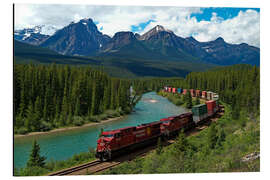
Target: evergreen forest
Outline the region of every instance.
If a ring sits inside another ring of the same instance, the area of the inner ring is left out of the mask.
[[[15,120],[14,125],[15,133],[23,134],[28,132],[39,131],[46,131],[55,128],[72,125],[81,125],[85,122],[97,122],[106,118],[119,116],[130,112],[132,108],[130,89],[130,81],[122,79],[112,78],[108,76],[101,70],[96,70],[89,67],[82,67],[55,65],[34,65],[30,64],[26,65],[20,65],[16,64],[14,68],[14,111]]]

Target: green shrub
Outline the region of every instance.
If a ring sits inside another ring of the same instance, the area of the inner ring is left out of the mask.
[[[48,169],[36,166],[32,167],[23,168],[19,170],[19,174],[16,175],[23,176],[38,176],[48,173]]]
[[[124,108],[124,113],[126,114],[130,114],[132,110],[131,108],[127,106],[127,107]]]
[[[105,120],[108,119],[107,115],[106,114],[102,114],[97,117],[101,120]]]
[[[52,129],[52,124],[48,122],[41,120],[42,121],[40,127],[40,131],[44,131],[42,132],[48,131]]]
[[[92,122],[100,122],[99,117],[97,116],[88,116],[87,119],[87,121]]]
[[[82,117],[78,116],[74,116],[73,119],[73,124],[76,126],[82,126],[84,123],[84,121]]]
[[[23,127],[19,127],[21,128],[15,128],[14,130],[15,134],[27,134],[28,132],[27,128]]]
[[[179,106],[183,104],[183,100],[182,102],[181,99],[175,99],[174,102],[175,105]]]
[[[114,115],[115,111],[113,110],[106,110],[105,113],[106,114],[108,118],[114,118],[115,116]]]

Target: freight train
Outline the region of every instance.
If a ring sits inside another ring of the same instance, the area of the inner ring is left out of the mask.
[[[151,144],[156,143],[159,137],[164,138],[169,138],[177,135],[182,128],[185,131],[193,128],[198,124],[202,123],[210,117],[214,115],[219,110],[218,99],[218,94],[211,92],[190,89],[191,94],[193,97],[197,96],[206,100],[205,104],[196,105],[192,107],[192,112],[185,113],[179,115],[161,119],[158,121],[145,124],[142,124],[138,126],[134,126],[108,131],[102,132],[98,140],[97,139],[96,157],[103,161],[109,160],[119,155],[127,153],[133,150],[147,146]],[[163,91],[168,92],[182,94],[186,94],[188,90],[180,88],[164,87]]]

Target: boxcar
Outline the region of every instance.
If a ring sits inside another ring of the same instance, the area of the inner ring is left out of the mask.
[[[193,121],[197,124],[203,122],[206,118],[207,120],[208,115],[207,106],[206,104],[199,104],[201,105],[197,105],[192,107]]]

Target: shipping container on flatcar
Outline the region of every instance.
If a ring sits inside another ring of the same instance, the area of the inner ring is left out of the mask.
[[[186,95],[187,91],[187,89],[183,89],[183,95]]]
[[[199,90],[194,91],[196,92],[196,97],[201,97],[201,91]]]
[[[168,91],[168,87],[166,85],[164,88],[165,93],[166,92]]]
[[[217,93],[213,93],[213,97],[212,100],[218,100],[219,99],[219,95]]]
[[[177,93],[180,94],[182,93],[182,89],[181,88],[177,88]]]
[[[205,99],[212,100],[213,94],[213,92],[209,91],[207,93],[207,98]]]
[[[192,108],[193,117],[193,121],[197,124],[203,121],[208,118],[207,105],[205,104],[202,104],[194,106]]]
[[[172,88],[172,92],[175,93],[176,93],[176,88]]]
[[[191,96],[194,97],[195,97],[195,90],[194,89],[190,89]]]
[[[207,97],[207,91],[202,91],[202,96],[200,96],[204,99],[208,98]]]
[[[205,103],[207,106],[208,116],[210,117],[215,114],[216,110],[217,112],[216,101],[212,100],[209,101],[205,101],[207,102]]]

